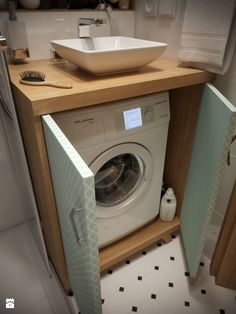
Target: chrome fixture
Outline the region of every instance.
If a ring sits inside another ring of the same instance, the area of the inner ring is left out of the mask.
[[[106,19],[96,18],[79,18],[78,23],[79,27],[81,25],[88,25],[95,24],[97,26],[104,24],[106,24]]]
[[[5,50],[7,47],[6,38],[5,37],[0,35],[0,51]]]
[[[98,18],[79,18],[78,23],[78,34],[80,38],[85,38],[90,37],[90,26],[93,25],[98,26],[105,25],[106,23],[106,19]]]
[[[50,47],[50,61],[55,62],[62,61],[65,59],[59,55],[55,50],[54,48]]]

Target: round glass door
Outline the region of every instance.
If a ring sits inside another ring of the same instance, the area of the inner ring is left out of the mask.
[[[125,153],[116,156],[112,158],[104,164],[102,166],[97,172],[95,176],[95,187],[96,201],[98,206],[105,207],[112,207],[118,205],[123,202],[128,198],[135,192],[139,185],[142,179],[144,172],[144,167],[143,162],[137,155],[129,153]]]

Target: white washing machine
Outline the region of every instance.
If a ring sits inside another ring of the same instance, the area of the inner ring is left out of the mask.
[[[168,92],[164,92],[105,104],[56,114],[54,118],[95,175],[96,210],[99,242],[100,247],[107,245],[123,237],[146,224],[158,215],[166,147],[169,120],[170,116]]]

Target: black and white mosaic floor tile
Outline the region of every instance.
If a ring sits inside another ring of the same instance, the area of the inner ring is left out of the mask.
[[[150,314],[183,314],[187,313],[192,314],[236,314],[236,292],[232,290],[219,287],[214,284],[214,277],[209,276],[209,268],[210,262],[207,257],[203,257],[199,269],[197,280],[193,283],[189,276],[188,270],[185,265],[180,238],[177,234],[171,243],[153,246],[152,248],[148,249],[132,258],[102,275],[101,281],[103,304],[103,314],[131,314],[135,313]]]

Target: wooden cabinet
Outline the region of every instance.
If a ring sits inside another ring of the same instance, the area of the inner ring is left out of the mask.
[[[200,107],[205,109],[199,124],[198,114],[203,84],[214,79],[212,74],[199,70],[179,67],[176,61],[161,59],[137,72],[96,78],[84,73],[79,73],[75,67],[67,63],[52,64],[46,61],[33,62],[27,65],[12,66],[10,71],[17,108],[30,168],[48,252],[65,290],[72,288],[76,294],[81,289],[77,296],[80,307],[84,309],[84,313],[101,313],[99,283],[98,250],[94,241],[90,241],[86,231],[87,224],[91,224],[84,215],[83,208],[87,204],[73,203],[69,197],[69,205],[67,222],[70,222],[70,229],[63,225],[62,242],[58,216],[65,214],[58,212],[55,200],[59,197],[60,201],[64,201],[64,191],[61,186],[58,193],[52,184],[52,180],[63,184],[63,180],[75,179],[78,184],[83,176],[79,171],[77,175],[68,176],[61,176],[61,180],[56,179],[61,168],[57,150],[65,144],[68,149],[61,149],[64,155],[60,161],[67,162],[69,152],[72,151],[75,159],[70,167],[70,173],[75,173],[76,164],[79,159],[78,154],[63,136],[60,130],[50,116],[43,117],[45,131],[43,131],[41,117],[50,113],[69,110],[81,107],[102,104],[115,100],[122,99],[168,90],[170,94],[171,115],[164,175],[164,181],[175,189],[178,200],[178,215],[184,199],[184,209],[181,219],[186,226],[190,220],[194,225],[195,213],[192,217],[187,210],[191,197],[192,190],[187,188],[200,183],[196,182],[186,184],[186,179],[190,183],[194,174],[198,165],[191,155],[196,126],[198,119],[197,134],[198,138],[203,138],[201,122],[207,135],[209,131],[211,137],[207,136],[203,146],[197,146],[194,150],[203,150],[201,158],[206,158],[206,165],[211,164],[211,160],[204,148],[214,135],[217,123],[222,124],[224,129],[217,152],[222,159],[230,142],[231,129],[227,128],[235,118],[235,112],[227,114],[223,124],[214,118],[212,122],[212,128],[207,129],[208,119],[214,109],[214,104],[209,106],[205,103]],[[20,85],[18,81],[19,71],[38,69],[46,73],[48,79],[62,81],[73,85],[72,90],[61,90],[48,87],[38,87],[34,88]],[[196,267],[201,250],[204,236],[200,236],[195,242],[195,251],[190,253],[189,262],[193,264],[192,274],[196,274]],[[150,244],[166,232],[162,230],[149,241],[145,235],[143,245]],[[84,294],[82,290],[87,287],[90,292],[88,298],[81,300],[79,296]],[[229,106],[221,100],[220,107],[223,113],[228,112]],[[178,218],[168,227],[173,230],[179,227]],[[211,208],[209,199],[205,199],[202,205],[207,207],[210,214]],[[217,168],[221,168],[217,160],[212,170],[212,177]],[[51,141],[58,147],[50,153]],[[51,172],[49,165],[48,158],[57,158],[51,162]],[[84,256],[88,256],[88,263],[81,261]],[[71,260],[72,269],[69,270],[70,281],[67,272]],[[69,248],[69,261],[66,245],[73,243]],[[216,187],[213,179],[210,192]],[[151,225],[144,233],[150,235]],[[78,245],[78,251],[73,250],[73,245]],[[212,89],[212,87],[206,87],[204,93]],[[64,255],[65,251],[67,255],[67,268]],[[50,133],[49,140],[43,132]],[[73,242],[69,237],[74,234]],[[80,240],[86,238],[86,244]],[[78,261],[78,270],[74,258]],[[133,242],[132,235],[128,241]],[[48,146],[46,150],[45,136]],[[188,174],[190,162],[190,178]],[[197,180],[205,180],[203,176]],[[191,244],[186,242],[188,249]],[[83,280],[84,286],[79,285]],[[67,181],[68,186],[73,183]],[[65,235],[69,236],[64,240]]]

